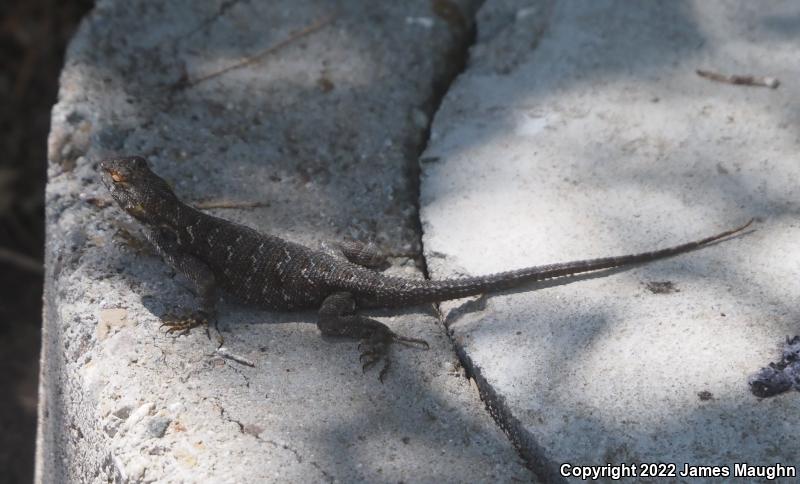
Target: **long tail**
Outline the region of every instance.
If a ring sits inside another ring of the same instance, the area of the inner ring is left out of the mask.
[[[449,300],[516,287],[524,283],[641,263],[672,256],[696,249],[745,230],[752,224],[753,218],[743,225],[699,240],[667,248],[643,253],[575,261],[531,267],[483,276],[421,282],[417,281],[399,288],[399,293],[394,293],[392,303],[401,305]]]

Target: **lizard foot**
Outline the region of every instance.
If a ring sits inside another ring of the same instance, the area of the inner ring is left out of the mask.
[[[362,372],[365,372],[376,364],[382,359],[384,363],[379,373],[379,379],[382,383],[391,366],[391,361],[389,357],[389,352],[390,346],[393,342],[397,342],[406,346],[429,349],[429,345],[426,340],[421,339],[406,337],[394,333],[385,326],[381,324],[380,326],[375,326],[371,334],[362,340],[358,347],[361,352],[359,359],[362,363]]]
[[[162,320],[161,327],[167,327],[166,333],[169,334],[177,333],[177,336],[181,336],[189,334],[191,330],[197,327],[205,327],[207,329],[210,323],[209,318],[205,312],[201,311],[196,311],[180,316],[176,316],[172,314],[166,314]]]
[[[383,384],[385,376],[391,365],[391,361],[389,357],[389,349],[392,342],[394,334],[387,327],[376,326],[370,335],[362,340],[358,347],[361,352],[358,360],[363,363],[361,372],[365,372],[383,359],[383,365],[379,373],[379,379]]]

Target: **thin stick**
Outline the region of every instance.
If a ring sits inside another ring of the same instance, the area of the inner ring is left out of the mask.
[[[191,87],[205,81],[219,76],[233,70],[241,68],[259,61],[270,54],[275,52],[300,38],[308,35],[320,29],[334,20],[336,14],[331,14],[299,30],[293,32],[285,39],[240,62],[233,64],[222,69],[199,77],[195,79],[187,81],[184,87]]]
[[[225,209],[248,208],[252,208],[265,207],[271,205],[267,202],[241,202],[226,200],[209,200],[205,201],[198,201],[190,203],[196,208],[201,210],[214,209]]]
[[[773,77],[767,77],[748,75],[725,75],[709,71],[699,69],[695,71],[699,76],[718,82],[737,85],[742,85],[766,87],[774,89],[780,85],[780,81]]]
[[[232,360],[243,365],[251,367],[255,367],[255,363],[243,357],[230,352],[226,347],[220,347],[215,350],[215,354],[223,358]]]

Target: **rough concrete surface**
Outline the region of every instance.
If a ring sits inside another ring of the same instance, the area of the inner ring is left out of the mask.
[[[797,62],[800,4],[792,1],[752,2],[635,2],[587,0],[486,2],[477,16],[478,37],[467,68],[451,87],[434,119],[429,147],[422,156],[421,213],[424,249],[431,278],[495,272],[529,265],[649,250],[705,236],[758,217],[752,232],[695,252],[631,269],[536,286],[482,299],[441,304],[450,332],[498,418],[530,464],[548,479],[560,480],[559,464],[592,465],[651,462],[730,467],[735,463],[798,465],[800,400],[795,392],[760,401],[749,392],[746,377],[777,357],[784,337],[798,333],[800,184],[798,113],[800,66]],[[727,74],[775,76],[783,83],[776,89],[725,84],[697,76],[696,68]]]
[[[437,97],[458,70],[468,45],[476,1],[338,2],[304,1],[99,1],[69,48],[49,141],[45,310],[37,466],[37,482],[489,482],[530,481],[532,474],[483,407],[476,390],[463,375],[446,333],[430,307],[380,315],[400,333],[429,340],[431,351],[397,348],[387,383],[380,385],[375,371],[362,375],[355,342],[320,339],[313,313],[280,314],[222,304],[218,312],[227,350],[253,362],[253,368],[213,354],[214,344],[200,331],[174,339],[159,330],[159,317],[177,307],[190,308],[195,303],[186,283],[141,244],[135,225],[112,204],[98,183],[97,162],[106,155],[142,154],[184,199],[269,204],[259,207],[212,210],[215,214],[307,244],[345,237],[371,239],[393,254],[419,253],[416,158],[423,147]],[[309,35],[297,37],[259,61],[200,82],[205,76],[281,43],[300,30],[335,15]],[[421,278],[413,259],[395,256],[393,272]]]

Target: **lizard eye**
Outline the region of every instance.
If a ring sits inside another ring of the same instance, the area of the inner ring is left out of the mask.
[[[109,171],[112,180],[116,183],[122,183],[126,181],[125,177],[117,171]]]

